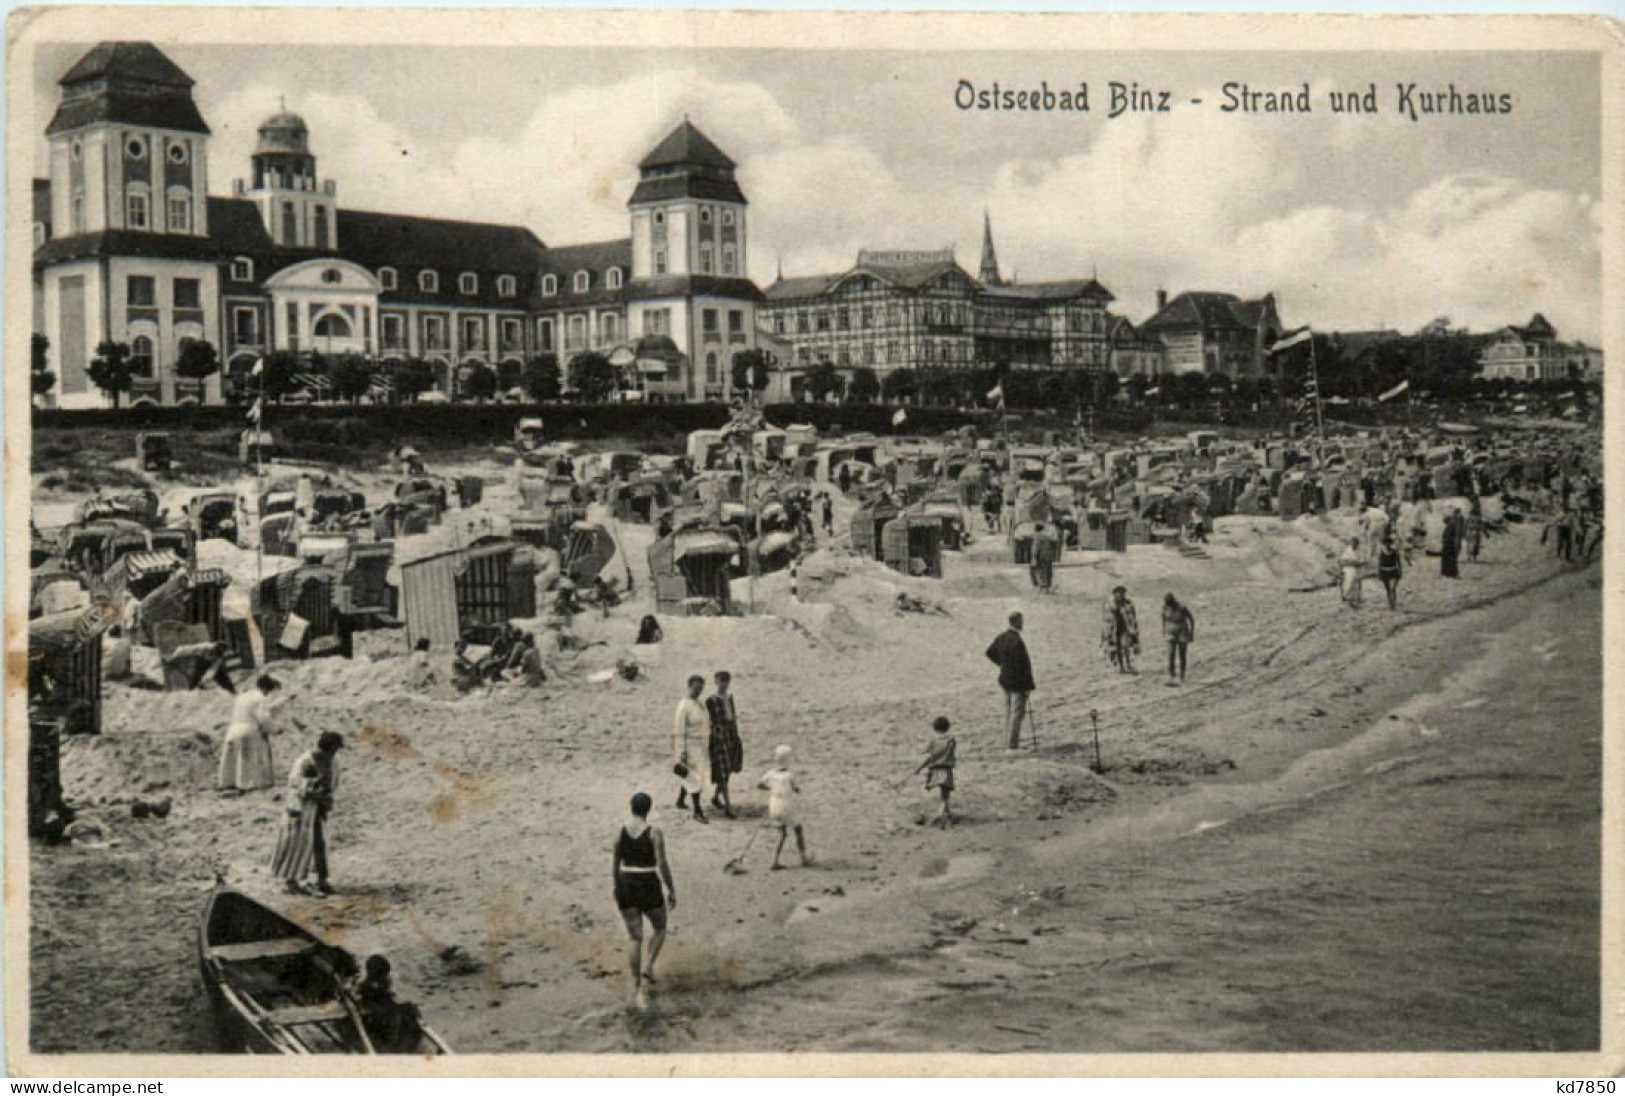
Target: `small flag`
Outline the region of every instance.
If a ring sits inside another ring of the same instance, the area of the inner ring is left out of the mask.
[[[986,393],[986,399],[990,401],[997,401],[1002,403],[1004,396],[1002,382]]]
[[[1378,402],[1385,402],[1403,393],[1408,390],[1408,380],[1404,380],[1394,387],[1384,392],[1378,396]]]
[[[1155,395],[1160,391],[1160,384],[1147,389],[1144,394],[1148,397]]]
[[[257,425],[260,421],[262,413],[262,399],[257,398],[247,414],[247,421]]]
[[[1312,331],[1308,326],[1294,333],[1283,337],[1271,346],[1268,352],[1272,355],[1308,341],[1312,338]]]
[[[264,360],[262,356],[256,359],[251,371],[251,376],[258,377],[263,374]]]
[[[892,417],[891,421],[893,426],[901,425],[907,418],[905,409],[899,408]]]

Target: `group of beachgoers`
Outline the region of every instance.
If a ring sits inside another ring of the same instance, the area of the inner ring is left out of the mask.
[[[342,734],[327,730],[316,736],[314,747],[297,756],[288,771],[283,787],[281,822],[269,864],[270,873],[286,893],[326,897],[334,893],[330,880],[325,828],[334,806],[339,780],[337,754],[345,746]],[[269,700],[282,686],[271,674],[260,674],[251,686],[235,693],[219,760],[216,785],[222,795],[237,796],[278,786],[272,738],[277,729]]]

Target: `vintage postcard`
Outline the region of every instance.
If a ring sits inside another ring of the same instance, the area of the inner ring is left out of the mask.
[[[6,1025],[12,1072],[36,1075],[1507,1073],[1588,1077],[1620,1070],[1618,757],[1604,749],[1605,699],[1606,435],[1619,403],[1622,30],[1585,18],[1387,18],[34,7],[12,14],[7,42]]]

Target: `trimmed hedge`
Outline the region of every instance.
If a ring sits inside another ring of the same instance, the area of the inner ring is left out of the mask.
[[[725,404],[491,404],[324,405],[320,406],[273,405],[267,411],[266,426],[276,437],[344,445],[412,438],[439,440],[480,438],[507,442],[520,418],[542,417],[550,439],[575,440],[616,437],[653,441],[724,426],[731,413]],[[36,429],[102,427],[180,432],[246,428],[245,410],[239,406],[143,407],[132,408],[35,409],[32,420]],[[850,432],[890,433],[893,408],[880,405],[843,405],[787,404],[766,406],[764,415],[772,425],[811,424],[827,433],[835,424]],[[904,433],[937,433],[974,420],[972,416],[951,409],[909,408]]]

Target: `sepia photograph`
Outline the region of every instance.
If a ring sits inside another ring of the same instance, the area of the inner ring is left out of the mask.
[[[442,1056],[599,1056],[605,1073],[700,1055],[683,1072],[805,1071],[1089,1072],[1086,1056],[1226,1055],[1395,1056],[1455,1073],[1490,1054],[1617,1072],[1619,999],[1604,903],[1614,769],[1604,767],[1605,358],[1619,353],[1620,26],[1581,18],[1380,20],[910,14],[27,8],[8,24],[6,1003],[10,1071],[41,1074],[159,1054],[245,1076],[314,1054],[332,1075],[390,1067],[443,1075]]]

